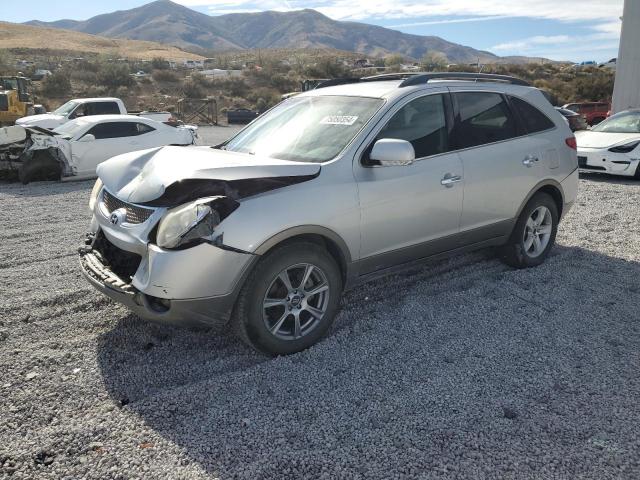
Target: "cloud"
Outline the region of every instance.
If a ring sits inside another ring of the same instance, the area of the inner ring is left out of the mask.
[[[561,35],[547,36],[535,36],[502,43],[487,49],[500,54],[515,55],[523,55],[565,60],[574,57],[578,54],[592,56],[604,50],[613,51],[617,50],[620,36],[621,22],[617,21],[592,25],[588,27],[594,32],[576,36]],[[554,46],[550,50],[549,46]]]
[[[422,26],[433,25],[452,24],[474,22],[488,21],[509,18],[509,17],[499,15],[495,16],[475,17],[467,18],[447,19],[441,20],[427,21],[401,24],[393,25],[388,26],[388,28],[404,28]]]
[[[571,41],[571,37],[564,35],[557,35],[553,36],[535,36],[516,41],[499,44],[491,47],[491,50],[498,51],[527,50],[540,45],[546,45],[564,43]]]
[[[384,20],[386,26],[392,18],[398,21],[391,28],[406,29],[431,25],[481,22],[511,18],[521,18],[557,21],[577,24],[592,31],[579,36],[569,37],[565,35],[538,36],[506,41],[488,49],[504,55],[519,55],[542,56],[555,59],[565,59],[573,57],[580,53],[588,56],[604,50],[617,50],[624,0],[392,0],[266,0],[262,1],[252,0],[173,0],[186,6],[206,8],[211,15],[219,15],[227,13],[250,12],[269,10],[286,11],[298,10],[307,8],[314,9],[336,20],[350,20],[374,23]]]
[[[521,17],[556,20],[568,22],[587,21],[614,22],[622,14],[623,0],[538,0],[534,1],[504,0],[396,0],[392,2],[386,0],[267,0],[258,2],[254,0],[175,0],[183,5],[206,7],[213,13],[232,10],[237,11],[274,10],[286,11],[307,8],[313,8],[332,18],[340,20],[383,19],[397,18],[403,19],[446,16],[463,17],[477,16],[482,17]]]

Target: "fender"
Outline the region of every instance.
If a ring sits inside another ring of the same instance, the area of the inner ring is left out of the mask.
[[[515,219],[517,221],[521,214],[524,208],[531,198],[542,188],[547,186],[551,186],[556,188],[560,192],[561,198],[561,210],[563,210],[565,202],[565,197],[563,189],[560,183],[553,179],[545,179],[536,184],[528,194],[520,205],[516,214]],[[561,212],[558,213],[561,214]]]
[[[317,235],[325,238],[329,240],[337,247],[341,269],[343,270],[343,274],[344,288],[347,289],[354,284],[357,274],[352,258],[351,252],[342,237],[332,230],[319,225],[303,225],[290,228],[282,231],[274,235],[262,243],[254,252],[257,255],[264,255],[272,248],[288,239],[304,235]]]
[[[352,255],[345,241],[334,231],[319,225],[304,225],[289,228],[274,235],[265,241],[255,250],[255,254],[262,255],[278,244],[290,238],[302,235],[319,235],[327,238],[334,242],[339,248],[344,261],[349,265],[352,261]]]

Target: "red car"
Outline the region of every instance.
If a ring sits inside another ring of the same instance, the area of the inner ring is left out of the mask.
[[[582,103],[570,103],[563,106],[562,108],[574,111],[584,117],[589,125],[594,125],[599,123],[605,119],[611,107],[610,103],[606,102],[584,102]]]

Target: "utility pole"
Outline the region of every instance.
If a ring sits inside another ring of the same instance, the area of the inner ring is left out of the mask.
[[[640,0],[625,0],[622,21],[622,31],[618,56],[616,63],[616,75],[612,106],[612,114],[632,108],[640,108],[640,84],[638,80],[640,76]]]

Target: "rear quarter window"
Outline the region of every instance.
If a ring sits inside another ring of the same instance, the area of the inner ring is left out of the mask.
[[[535,133],[540,132],[554,128],[555,124],[543,113],[538,109],[526,101],[516,97],[510,97],[510,101],[524,125],[528,133]]]
[[[137,135],[141,135],[155,131],[156,129],[146,124],[142,123],[136,123]]]

